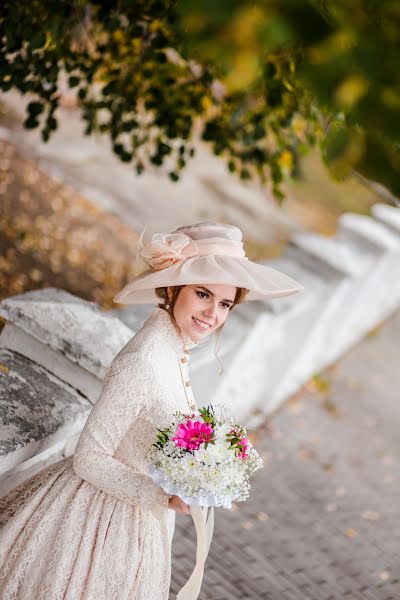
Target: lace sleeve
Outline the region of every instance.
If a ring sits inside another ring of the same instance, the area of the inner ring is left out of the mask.
[[[125,434],[149,401],[151,395],[153,378],[149,376],[148,365],[143,366],[140,353],[130,352],[117,357],[111,364],[104,379],[101,393],[90,413],[77,444],[73,458],[73,466],[75,473],[83,479],[88,481],[98,488],[128,503],[146,508],[168,508],[169,496],[159,487],[155,485],[150,477],[136,472],[113,457],[114,453]]]

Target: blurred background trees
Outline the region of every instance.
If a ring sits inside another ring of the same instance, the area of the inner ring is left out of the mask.
[[[226,160],[228,168],[244,179],[256,177],[270,184],[277,198],[282,197],[281,183],[285,176],[298,174],[300,154],[317,143],[331,172],[340,179],[355,170],[361,177],[381,183],[394,195],[400,191],[399,111],[400,105],[400,4],[395,0],[355,0],[350,4],[342,0],[285,0],[179,0],[110,0],[106,2],[91,2],[58,0],[25,2],[4,0],[0,9],[1,37],[0,64],[0,87],[5,91],[14,88],[34,96],[27,106],[26,128],[40,127],[45,141],[57,127],[57,107],[65,87],[74,89],[89,134],[96,129],[110,136],[114,152],[141,173],[149,163],[158,166],[167,165],[170,178],[175,181],[195,152],[196,138],[205,140]]]

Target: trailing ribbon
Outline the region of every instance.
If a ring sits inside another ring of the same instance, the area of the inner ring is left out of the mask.
[[[208,555],[209,550],[213,534],[214,526],[214,507],[209,508],[201,506],[190,506],[190,512],[195,526],[197,537],[196,564],[191,576],[184,586],[177,595],[177,600],[197,600],[201,588],[204,571],[205,562]]]

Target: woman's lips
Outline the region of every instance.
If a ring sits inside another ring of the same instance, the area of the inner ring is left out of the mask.
[[[204,324],[208,326],[203,326],[196,322],[195,317],[192,317],[192,319],[197,328],[203,331],[206,331],[210,329],[211,327],[210,325],[206,324]],[[198,321],[202,322],[199,318]]]

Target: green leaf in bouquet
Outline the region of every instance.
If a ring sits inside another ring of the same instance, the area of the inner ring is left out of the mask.
[[[199,409],[199,412],[204,422],[211,424],[213,427],[215,424],[214,410],[212,405],[208,405],[207,407],[203,407]]]
[[[162,448],[165,445],[169,438],[170,430],[170,428],[162,429],[157,429],[158,432],[156,436],[157,440],[157,442],[152,445],[158,448]]]

